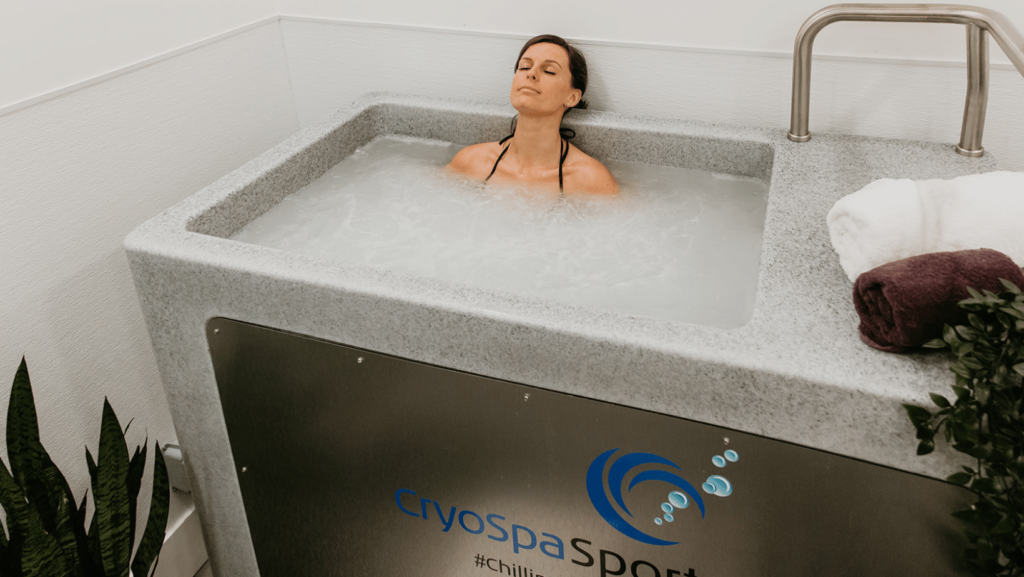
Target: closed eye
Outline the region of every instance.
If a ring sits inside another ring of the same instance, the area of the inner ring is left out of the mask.
[[[555,75],[555,73],[550,71],[545,71],[546,74]]]

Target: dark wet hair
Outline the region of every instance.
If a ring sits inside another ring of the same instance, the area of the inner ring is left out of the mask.
[[[556,35],[545,34],[534,37],[527,41],[521,50],[514,66],[514,70],[518,69],[519,62],[529,47],[541,43],[549,43],[562,47],[568,54],[570,66],[571,86],[581,91],[581,99],[572,109],[587,109],[587,103],[582,97],[586,90],[588,79],[588,72],[586,60],[582,52],[577,49],[564,39]]]

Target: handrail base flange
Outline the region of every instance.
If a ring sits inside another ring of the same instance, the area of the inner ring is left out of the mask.
[[[979,149],[975,150],[969,150],[962,148],[958,143],[954,148],[957,153],[963,156],[975,158],[983,156],[985,152],[984,147],[980,147]]]

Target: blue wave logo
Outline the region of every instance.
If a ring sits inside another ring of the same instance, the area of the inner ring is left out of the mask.
[[[625,503],[623,496],[623,487],[628,476],[637,468],[659,465],[683,472],[679,466],[665,458],[651,453],[628,453],[617,458],[607,467],[613,456],[620,449],[616,448],[603,453],[592,462],[587,473],[586,482],[588,494],[595,509],[607,523],[624,535],[642,543],[664,546],[675,545],[680,542],[661,539],[645,533],[624,517],[613,505],[613,501],[630,519],[634,518]],[[692,501],[698,507],[702,520],[705,516],[705,504],[700,494],[694,486],[673,471],[661,469],[646,469],[634,475],[626,488],[627,493],[642,482],[655,481],[665,482],[675,488],[668,495],[667,502],[661,504],[662,515],[654,519],[654,523],[659,526],[666,522],[673,523],[675,510],[688,508]],[[713,475],[701,486],[707,494],[726,497],[732,493],[732,484],[721,475]],[[730,449],[722,456],[716,456],[711,460],[715,466],[721,468],[728,462],[737,462],[738,454]],[[605,468],[608,468],[607,481],[605,475]]]

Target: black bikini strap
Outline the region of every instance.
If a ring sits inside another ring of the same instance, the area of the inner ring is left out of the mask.
[[[492,177],[495,172],[498,165],[509,148],[510,145],[504,148],[497,158],[491,171],[484,181],[486,182]],[[499,141],[499,146],[511,139],[513,135],[510,135],[506,137]]]
[[[568,141],[564,139],[560,139],[560,157],[558,169],[559,171],[559,188],[561,193],[564,193],[563,178],[563,165],[568,155],[570,148]],[[510,145],[503,149],[497,158],[489,174],[484,180],[485,183],[491,178],[496,171],[498,165],[510,147]],[[509,135],[497,143],[501,145],[511,139],[513,135]]]
[[[560,142],[560,150],[559,173],[559,180],[560,192],[564,193],[563,186],[563,166],[564,162],[568,155],[570,146],[567,140],[563,139]],[[564,144],[564,152],[562,152],[562,147]]]

